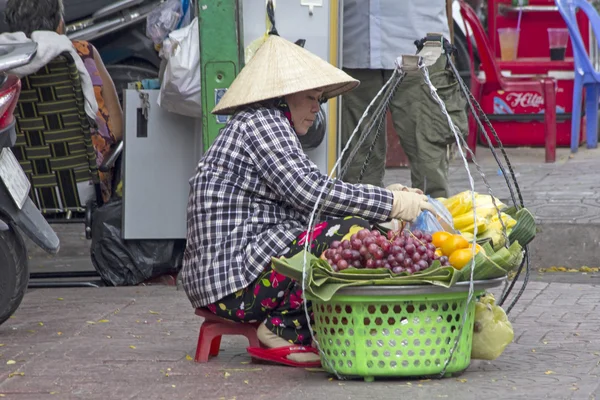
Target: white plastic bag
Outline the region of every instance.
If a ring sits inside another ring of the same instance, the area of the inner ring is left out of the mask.
[[[167,62],[157,103],[167,111],[191,117],[201,117],[201,91],[198,19],[196,18],[186,27],[172,32],[163,44],[162,52]]]

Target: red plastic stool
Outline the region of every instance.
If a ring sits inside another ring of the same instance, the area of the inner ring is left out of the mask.
[[[228,320],[217,316],[208,310],[201,308],[196,308],[195,314],[205,319],[200,328],[199,336],[195,358],[195,362],[202,363],[208,362],[210,356],[217,356],[219,352],[222,335],[242,335],[247,338],[251,347],[260,347],[256,332],[260,323],[240,323]]]

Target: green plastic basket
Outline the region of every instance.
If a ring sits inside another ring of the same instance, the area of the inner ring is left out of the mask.
[[[449,289],[436,286],[377,286],[345,288],[341,290],[328,302],[312,299],[314,318],[314,330],[322,350],[322,366],[329,372],[348,377],[361,377],[368,381],[378,377],[420,377],[438,374],[442,372],[459,333],[468,296],[468,281]],[[462,371],[469,366],[471,353],[475,302],[474,297],[468,308],[467,318],[457,347],[450,363],[446,369],[446,375]],[[482,294],[485,289],[502,283],[494,281],[475,282],[475,296]]]

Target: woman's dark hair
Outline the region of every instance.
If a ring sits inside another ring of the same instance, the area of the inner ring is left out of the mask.
[[[30,37],[32,32],[37,30],[56,31],[59,26],[64,14],[64,9],[62,0],[8,0],[5,10],[5,19],[11,32],[24,32],[27,37]]]

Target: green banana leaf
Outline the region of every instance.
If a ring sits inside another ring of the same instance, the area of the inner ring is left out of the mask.
[[[522,208],[518,210],[514,207],[511,207],[503,211],[507,214],[514,218],[517,222],[508,236],[509,241],[511,244],[516,240],[523,247],[530,243],[536,237],[537,230],[533,214],[525,208]]]
[[[356,269],[350,268],[341,272],[334,272],[327,262],[307,252],[306,256],[307,262],[305,289],[308,296],[326,301],[330,300],[340,289],[353,286],[400,285],[421,285],[428,284],[449,287],[456,283],[456,270],[451,267],[442,267],[440,263],[436,261],[429,269],[410,275],[406,273],[400,274],[395,274],[386,269]],[[298,281],[302,281],[305,252],[301,252],[289,258],[272,258],[273,267],[276,271]]]

